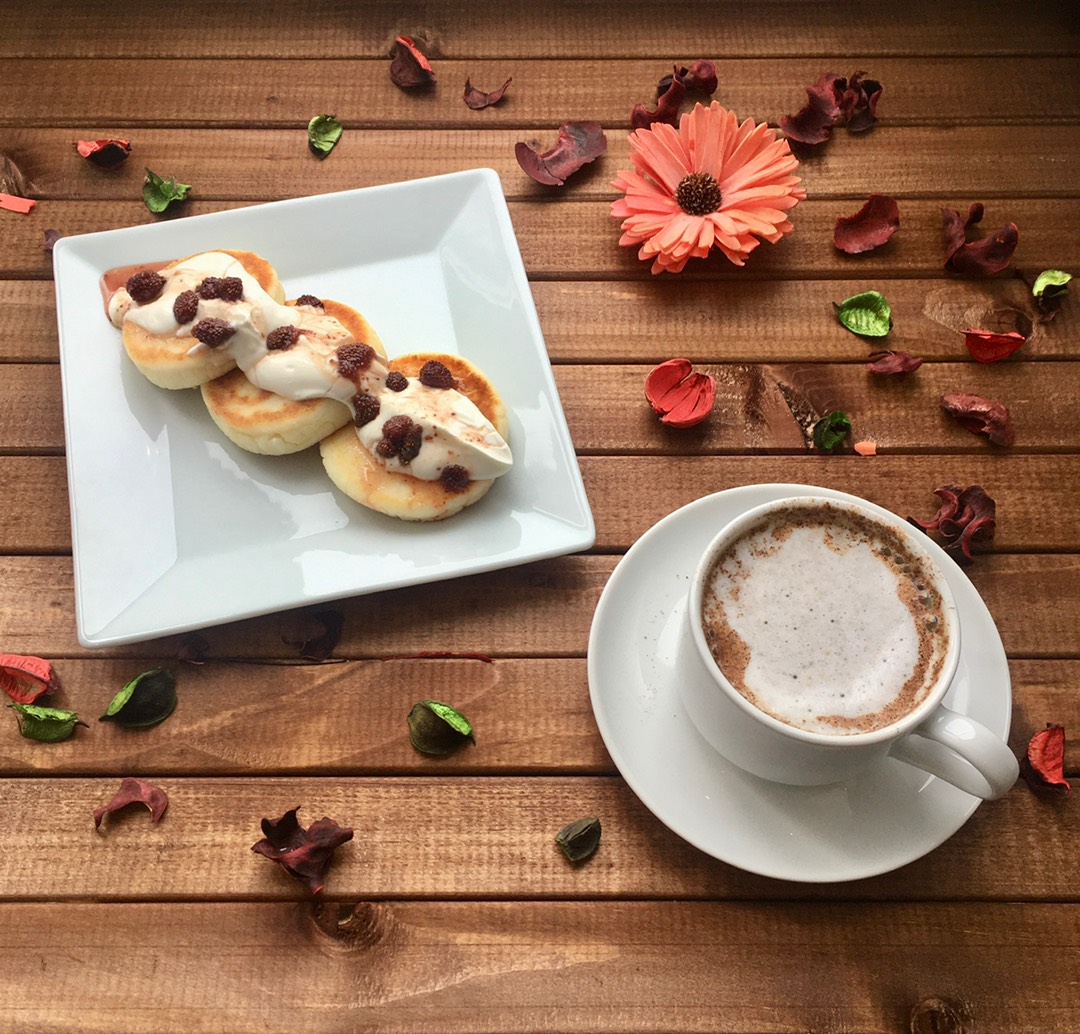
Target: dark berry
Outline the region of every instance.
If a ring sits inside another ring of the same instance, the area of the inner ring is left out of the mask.
[[[207,277],[196,286],[196,292],[201,299],[208,300],[219,298],[219,286],[222,279],[215,277]]]
[[[217,318],[204,318],[195,324],[191,332],[196,339],[210,347],[215,348],[220,346],[235,333],[235,328],[224,320]]]
[[[382,433],[385,438],[397,445],[403,441],[404,437],[414,424],[412,420],[408,415],[400,414],[392,417],[385,421],[382,427]]]
[[[243,282],[241,278],[237,277],[227,277],[221,279],[218,290],[219,292],[218,297],[227,302],[233,303],[238,302],[243,298]]]
[[[297,299],[295,303],[298,306],[306,306],[311,307],[324,308],[323,302],[315,296],[310,294],[304,294]]]
[[[353,400],[355,415],[355,423],[357,427],[363,426],[376,418],[380,411],[381,406],[378,398],[368,393],[358,393]]]
[[[453,493],[458,493],[467,489],[471,483],[471,479],[468,470],[462,466],[453,463],[443,468],[440,474],[439,481],[446,490]]]
[[[375,453],[386,460],[395,456],[397,452],[397,446],[387,438],[382,438],[377,443],[375,447]]]
[[[429,360],[423,364],[419,373],[419,381],[427,387],[446,389],[453,387],[454,378],[451,372],[442,362],[435,360]]]
[[[291,325],[283,325],[276,328],[267,335],[266,346],[269,351],[287,350],[293,347],[299,339],[301,333],[298,327]]]
[[[174,318],[178,324],[185,324],[192,321],[197,313],[199,298],[193,290],[187,290],[178,295],[174,302],[173,311]]]
[[[336,353],[340,375],[349,379],[354,379],[363,371],[369,368],[376,355],[374,348],[370,345],[358,343],[350,343],[339,347]]]
[[[405,433],[397,447],[397,453],[399,460],[403,463],[408,463],[419,454],[423,439],[423,428],[419,425],[413,424]]]
[[[408,381],[404,375],[397,371],[390,371],[387,375],[385,381],[385,386],[390,390],[397,392],[403,391],[407,387]]]
[[[157,298],[161,293],[165,284],[165,278],[155,271],[144,270],[131,275],[126,284],[126,288],[133,301],[139,304],[147,304]]]

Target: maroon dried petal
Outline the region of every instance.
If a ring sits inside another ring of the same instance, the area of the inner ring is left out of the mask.
[[[829,71],[816,82],[806,87],[808,102],[796,115],[783,116],[778,120],[779,127],[788,137],[801,143],[813,145],[828,141],[833,128],[841,118],[841,100],[847,84],[845,78]]]
[[[81,140],[77,142],[76,147],[79,154],[100,167],[107,168],[113,168],[125,161],[131,152],[131,146],[129,140],[118,138],[106,138],[95,140]]]
[[[521,168],[537,182],[548,185],[562,185],[569,176],[586,164],[593,161],[605,151],[607,143],[602,127],[597,122],[570,122],[560,127],[557,145],[543,154],[538,153],[523,142],[517,142],[514,152]]]
[[[278,863],[292,876],[306,885],[313,895],[322,890],[334,849],[353,838],[353,829],[340,827],[335,821],[326,817],[314,823],[306,830],[299,825],[296,816],[298,808],[293,808],[277,820],[263,819],[261,825],[265,838],[253,845],[251,850]]]
[[[667,89],[658,99],[656,108],[650,111],[644,104],[634,105],[630,118],[631,130],[647,128],[658,121],[674,126],[678,125],[680,107],[686,93],[686,87],[676,73]]]
[[[1012,354],[1026,342],[1026,337],[1018,332],[998,333],[987,331],[970,329],[965,331],[965,344],[968,350],[977,361],[985,363],[997,362]]]
[[[869,251],[885,243],[897,230],[900,224],[898,203],[891,196],[873,193],[855,215],[837,218],[834,230],[834,244],[840,250],[848,254],[857,254]]]
[[[891,375],[906,374],[917,370],[923,363],[923,358],[915,357],[903,351],[881,351],[870,354],[866,367],[870,372],[882,375]]]
[[[390,76],[395,85],[405,89],[429,86],[436,81],[436,76],[426,56],[412,37],[400,34],[395,40],[397,47],[390,66]]]
[[[470,109],[479,110],[498,103],[502,100],[506,90],[512,81],[512,77],[507,79],[501,87],[491,92],[483,92],[472,86],[471,80],[467,78],[464,90],[464,102]]]
[[[209,653],[210,645],[206,638],[198,633],[188,633],[182,637],[176,653],[177,659],[183,662],[198,666],[205,664]]]
[[[316,661],[324,661],[330,658],[340,639],[344,626],[344,618],[342,613],[333,609],[328,609],[314,614],[314,618],[322,627],[321,633],[306,640],[300,646],[300,656],[305,659]]]
[[[948,414],[954,417],[967,429],[975,433],[985,434],[991,442],[1003,446],[1011,446],[1015,441],[1015,430],[1012,424],[1007,407],[999,401],[991,400],[975,394],[963,392],[950,392],[942,395],[940,401],[942,406]]]
[[[1063,724],[1048,723],[1045,729],[1038,732],[1031,738],[1026,754],[1021,765],[1021,773],[1032,789],[1052,791],[1063,796],[1071,796],[1071,785],[1064,777],[1064,762],[1065,732]]]
[[[991,276],[1003,270],[1009,265],[1018,242],[1018,229],[1015,223],[1009,223],[995,233],[975,241],[967,241],[967,232],[981,221],[984,210],[982,203],[976,202],[971,205],[966,219],[962,219],[958,211],[947,208],[941,209],[946,253],[945,268],[960,275],[975,276]]]
[[[140,778],[132,777],[124,777],[121,782],[119,790],[108,803],[94,810],[93,815],[96,828],[100,828],[104,815],[113,813],[133,803],[141,803],[150,809],[152,821],[156,823],[162,818],[168,806],[168,796],[162,789]]]
[[[955,485],[947,485],[934,490],[942,505],[928,522],[908,516],[909,522],[927,532],[937,532],[942,536],[944,549],[957,563],[966,564],[973,559],[971,548],[974,540],[987,541],[993,538],[996,528],[996,503],[979,484],[965,488]]]
[[[843,90],[839,104],[849,132],[862,132],[871,128],[876,121],[876,107],[882,92],[882,85],[877,81],[866,77],[866,72],[858,71],[851,76]]]
[[[44,237],[42,247],[46,253],[52,253],[55,243],[63,236],[57,229],[45,229],[43,237]]]

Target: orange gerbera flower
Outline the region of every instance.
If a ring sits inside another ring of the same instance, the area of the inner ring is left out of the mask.
[[[714,101],[707,108],[698,103],[692,112],[682,114],[678,129],[661,122],[629,134],[634,170],[620,171],[613,185],[625,194],[612,204],[611,214],[622,221],[621,246],[640,246],[639,258],[653,261],[652,272],[679,272],[690,257],[704,257],[716,246],[736,265],[741,265],[762,239],[774,243],[793,228],[786,215],[806,195],[794,173],[799,164],[785,139],[777,139],[775,131],[748,118],[739,126],[736,116]]]

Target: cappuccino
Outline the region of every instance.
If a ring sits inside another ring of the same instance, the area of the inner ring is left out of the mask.
[[[890,726],[918,707],[939,684],[949,652],[951,629],[937,584],[939,576],[906,543],[899,532],[870,516],[820,501],[801,505],[796,501],[772,511],[730,543],[715,559],[706,576],[701,611],[702,629],[711,654],[728,681],[751,704],[787,725],[814,732],[841,735],[865,733]]]

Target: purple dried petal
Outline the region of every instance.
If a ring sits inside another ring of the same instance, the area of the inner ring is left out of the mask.
[[[607,142],[601,126],[594,122],[570,122],[560,127],[557,145],[542,154],[535,151],[523,142],[518,142],[515,148],[515,154],[520,166],[531,178],[544,185],[562,185],[569,176],[586,164],[593,161],[605,151]]]

